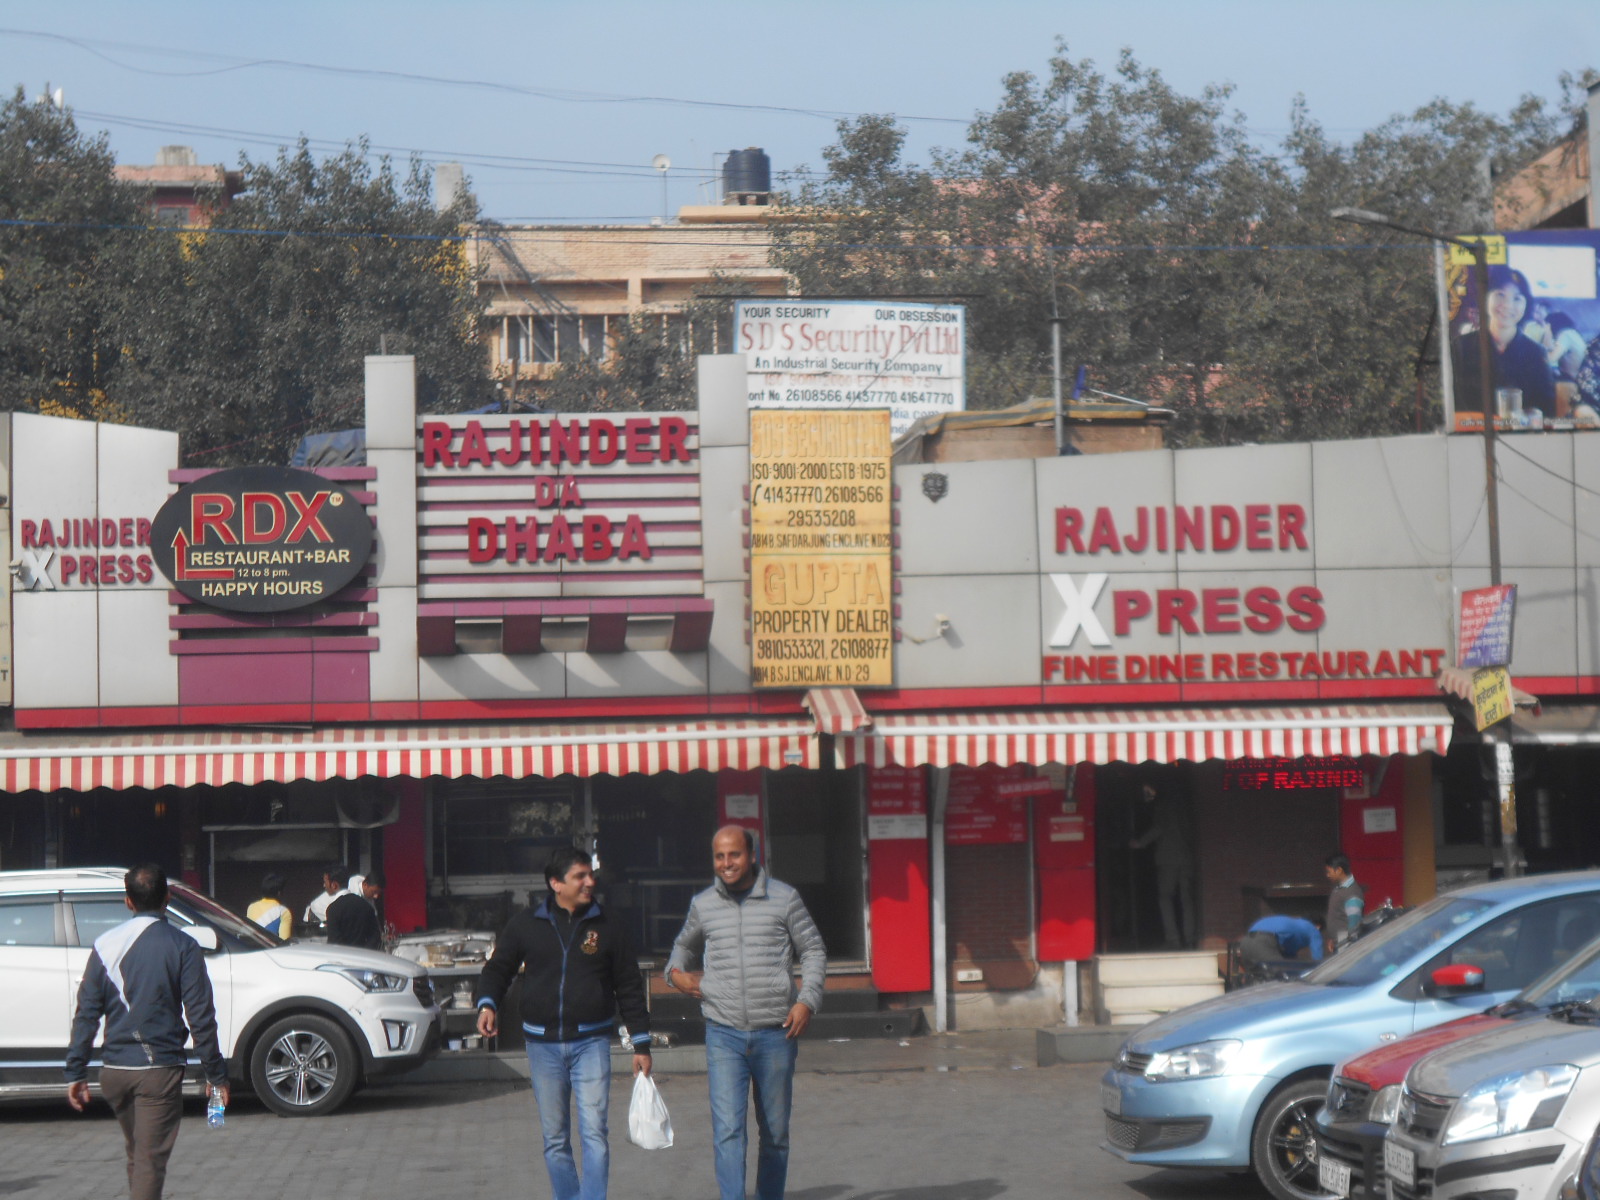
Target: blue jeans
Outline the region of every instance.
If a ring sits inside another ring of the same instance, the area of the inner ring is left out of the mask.
[[[554,1200],[606,1200],[609,1165],[607,1118],[611,1077],[610,1037],[601,1035],[568,1042],[526,1042],[532,1084],[543,1136],[543,1153]],[[580,1183],[572,1148],[570,1101],[576,1097],[579,1136],[582,1146],[583,1179]]]
[[[742,1031],[708,1021],[705,1034],[715,1159],[715,1172],[721,1200],[745,1200],[748,1099],[753,1093],[759,1134],[756,1183],[758,1200],[783,1200],[786,1185],[793,1076],[796,1062],[797,1043],[781,1028]]]

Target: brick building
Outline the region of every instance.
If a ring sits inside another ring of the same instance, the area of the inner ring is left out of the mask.
[[[162,224],[185,226],[203,226],[209,224],[215,214],[227,208],[230,202],[243,188],[242,172],[226,170],[223,166],[200,164],[194,150],[187,146],[175,145],[160,148],[155,165],[118,164],[113,170],[119,183],[150,190],[150,206],[157,221]]]
[[[769,203],[682,207],[675,223],[652,225],[560,225],[484,226],[474,240],[486,321],[485,342],[497,377],[535,380],[547,377],[559,363],[584,358],[604,362],[618,331],[619,317],[659,319],[662,336],[688,345],[688,321],[681,309],[702,290],[721,284],[747,295],[784,295],[788,288],[786,275],[768,264],[769,230],[774,209]],[[726,353],[726,331],[713,329],[706,344]]]

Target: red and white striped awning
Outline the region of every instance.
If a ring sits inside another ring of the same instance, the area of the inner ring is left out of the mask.
[[[871,727],[873,720],[866,710],[854,688],[815,688],[808,691],[802,703],[814,716],[817,733],[835,735],[860,731]]]
[[[1150,710],[1072,712],[960,713],[878,716],[871,731],[838,737],[834,748],[841,764],[884,766],[1142,762],[1279,757],[1445,753],[1454,725],[1445,707],[1433,703],[1297,708]]]
[[[336,727],[307,732],[164,732],[88,739],[43,736],[0,743],[0,790],[13,793],[33,789],[145,788],[361,777],[538,777],[608,775],[818,765],[814,723],[808,720],[710,719],[672,724],[539,725],[436,727]]]

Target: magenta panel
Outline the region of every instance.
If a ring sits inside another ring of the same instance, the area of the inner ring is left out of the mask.
[[[179,657],[179,699],[182,706],[294,703],[309,703],[312,698],[312,654],[308,652],[288,652],[276,654],[254,654],[243,662],[231,654],[213,655],[187,654]],[[365,656],[333,656],[354,659],[366,664]]]
[[[368,702],[370,698],[370,657],[362,654],[319,654],[314,656],[313,677],[313,700],[318,704],[342,702]]]

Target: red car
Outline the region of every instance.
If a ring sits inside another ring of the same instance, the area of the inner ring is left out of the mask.
[[[1539,1017],[1566,1005],[1594,1002],[1600,994],[1600,942],[1584,944],[1569,960],[1526,987],[1517,997],[1482,1013],[1466,1017],[1379,1046],[1335,1068],[1323,1109],[1316,1115],[1314,1134],[1319,1185],[1324,1193],[1361,1200],[1388,1200],[1383,1172],[1384,1140],[1398,1106],[1402,1084],[1410,1068],[1424,1056],[1449,1044],[1503,1027],[1509,1022]],[[1439,990],[1460,993],[1482,988],[1483,970],[1462,963],[1436,970],[1433,983]]]

